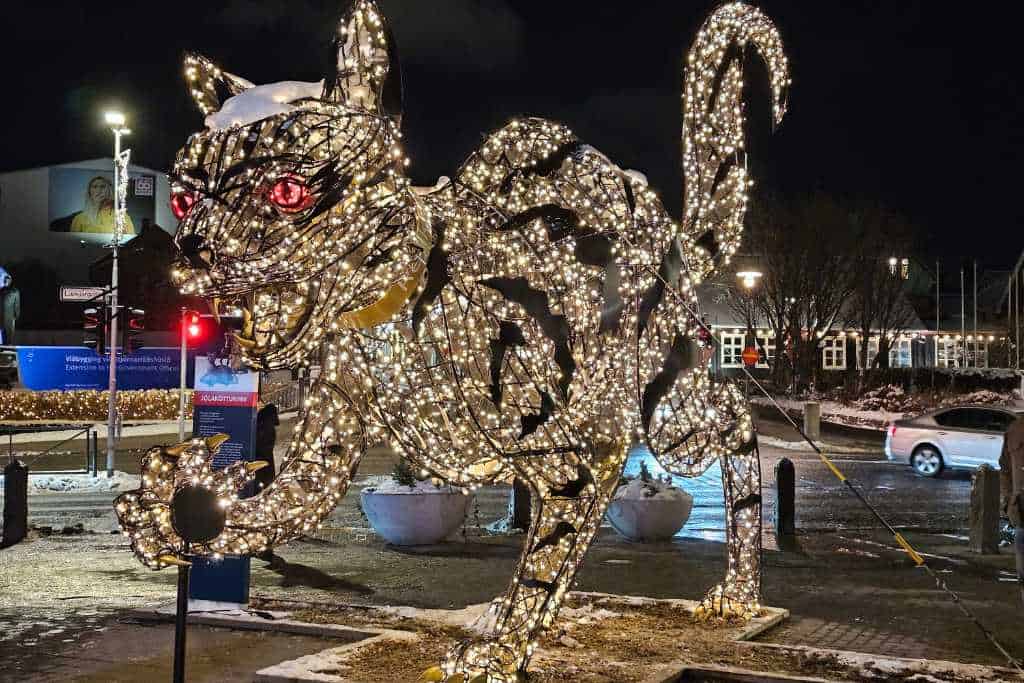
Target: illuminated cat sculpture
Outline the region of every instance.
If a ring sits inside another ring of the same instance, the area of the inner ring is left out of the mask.
[[[251,476],[251,466],[212,471],[209,460],[217,444],[198,440],[148,453],[141,489],[120,496],[115,507],[134,550],[145,564],[156,569],[192,555],[249,555],[314,531],[342,498],[367,445],[384,442],[431,476],[467,490],[519,476],[533,493],[533,519],[512,584],[492,605],[490,635],[455,647],[433,675],[436,680],[511,681],[520,676],[542,631],[552,623],[606,511],[632,441],[645,441],[667,471],[692,477],[721,461],[727,510],[728,566],[724,582],[710,590],[703,607],[710,612],[749,615],[758,609],[760,586],[760,475],[751,417],[738,389],[708,376],[694,288],[738,249],[747,201],[741,74],[749,45],[767,64],[775,124],[784,114],[789,70],[777,30],[762,12],[738,1],[719,6],[700,29],[686,63],[683,116],[684,216],[674,222],[640,173],[623,171],[560,124],[538,119],[518,119],[490,136],[453,176],[430,189],[413,188],[406,177],[400,130],[401,84],[394,43],[380,11],[371,0],[357,0],[347,10],[336,33],[337,68],[321,82],[255,86],[197,56],[186,57],[186,79],[208,127],[190,138],[174,164],[172,207],[182,220],[177,239],[184,261],[175,275],[184,292],[207,297],[218,308],[242,308],[246,322],[238,340],[251,364],[264,369],[318,363],[322,369],[278,477],[257,496],[238,500],[237,491]],[[203,504],[214,526],[188,524]]]

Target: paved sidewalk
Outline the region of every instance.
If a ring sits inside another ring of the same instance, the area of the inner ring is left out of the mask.
[[[846,533],[800,534],[794,549],[765,551],[764,603],[790,610],[793,618],[785,625],[764,635],[763,641],[861,651],[874,654],[1002,665],[1001,657],[920,569],[914,568],[891,539],[876,533],[860,539]],[[128,608],[171,603],[174,593],[174,571],[151,572],[134,562],[121,536],[89,535],[38,539],[0,552],[0,640],[15,638],[22,648],[0,648],[0,671],[19,671],[23,680],[46,680],[41,669],[49,660],[124,648],[126,652],[152,651],[147,660],[155,667],[168,637],[149,628],[121,623]],[[365,530],[336,530],[321,538],[296,543],[279,550],[281,561],[270,564],[253,561],[252,594],[274,600],[330,604],[339,602],[455,609],[488,600],[503,591],[517,560],[522,536],[480,536],[471,528],[467,540],[420,548],[393,549]],[[724,572],[723,544],[686,538],[663,544],[633,544],[604,529],[584,563],[576,589],[666,598],[698,599]],[[1024,630],[1019,628],[1021,610],[1015,583],[1001,580],[1012,567],[1012,556],[979,557],[968,555],[965,542],[937,534],[908,534],[913,542],[1013,654],[1024,655]],[[239,653],[249,647],[314,648],[331,644],[310,642],[271,645],[253,635],[231,636]],[[205,648],[206,636],[196,637],[196,646]]]

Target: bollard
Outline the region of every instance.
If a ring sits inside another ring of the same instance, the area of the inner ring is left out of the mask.
[[[531,524],[531,495],[529,487],[520,478],[514,479],[511,499],[509,509],[512,529],[528,530]]]
[[[820,427],[821,415],[821,408],[820,403],[814,402],[805,402],[803,415],[804,417],[804,433],[811,439],[816,441],[820,439],[821,431]]]
[[[983,464],[973,473],[969,515],[969,548],[971,552],[982,554],[997,554],[999,538],[999,509],[1000,497],[999,474],[989,465]]]
[[[790,536],[795,535],[795,468],[791,460],[784,457],[776,464],[775,471],[776,494],[774,523],[776,536]]]
[[[24,539],[27,534],[27,514],[28,476],[29,468],[21,462],[12,461],[4,469],[4,485],[3,536],[0,548],[5,548],[13,545]]]
[[[98,436],[97,431],[93,429],[90,436],[92,453],[92,460],[91,473],[94,478],[98,476]]]

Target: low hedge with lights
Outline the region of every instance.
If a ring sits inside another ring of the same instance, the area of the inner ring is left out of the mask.
[[[37,421],[48,420],[56,422],[91,421],[106,421],[108,408],[108,392],[95,390],[72,390],[68,391],[0,391],[0,421]],[[136,420],[168,420],[177,418],[179,407],[179,390],[149,389],[145,390],[123,390],[117,392],[118,411],[123,421]],[[186,416],[191,417],[192,391],[186,393]]]

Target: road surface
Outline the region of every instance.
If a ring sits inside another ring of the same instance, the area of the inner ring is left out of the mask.
[[[830,453],[833,460],[895,526],[912,529],[954,533],[966,528],[970,488],[970,472],[948,472],[936,479],[919,478],[908,466],[889,463],[880,449],[874,452]],[[796,469],[796,507],[798,528],[803,531],[872,528],[878,526],[870,515],[812,452],[761,446],[761,456],[765,519],[770,522],[775,499],[774,467],[783,456],[793,461]],[[47,493],[30,496],[30,524],[57,529],[80,522],[88,529],[99,532],[116,529],[110,504],[117,492],[105,493]],[[675,479],[695,497],[694,512],[680,536],[721,540],[724,532],[724,511],[719,467],[716,463],[698,479]],[[360,467],[360,476],[342,503],[326,522],[327,527],[344,528],[369,527],[357,508],[358,490],[388,474],[393,463],[384,456],[369,456]],[[508,502],[508,487],[485,487],[478,492],[473,521],[488,525],[504,517]],[[656,473],[659,469],[653,462],[648,464]]]

